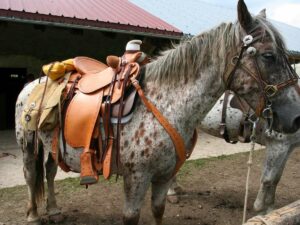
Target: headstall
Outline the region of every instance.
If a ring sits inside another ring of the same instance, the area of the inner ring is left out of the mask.
[[[252,77],[257,83],[261,92],[261,96],[258,105],[256,106],[255,113],[257,117],[263,116],[267,120],[269,125],[268,128],[268,132],[270,132],[272,128],[273,122],[273,112],[271,107],[272,105],[270,98],[274,96],[281,90],[289,86],[296,84],[298,80],[298,76],[294,70],[289,63],[287,56],[284,56],[284,60],[288,66],[289,75],[289,79],[285,81],[278,84],[269,84],[263,79],[257,60],[257,51],[253,44],[262,39],[262,31],[256,30],[247,35],[243,38],[243,45],[241,46],[239,54],[235,56],[231,59],[231,63],[232,69],[228,76],[222,77],[228,80],[225,79],[226,89],[230,89],[236,71],[239,67]],[[254,66],[255,72],[253,72],[245,65],[240,61],[243,57],[245,52],[253,58],[254,62]]]

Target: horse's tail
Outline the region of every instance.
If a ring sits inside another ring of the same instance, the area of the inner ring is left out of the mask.
[[[35,190],[36,190],[35,195],[35,200],[38,204],[39,203],[44,200],[44,150],[43,145],[40,145],[38,151],[38,153],[36,161],[36,169],[35,167],[36,173]]]

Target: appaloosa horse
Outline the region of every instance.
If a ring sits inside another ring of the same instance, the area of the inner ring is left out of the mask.
[[[202,120],[227,87],[242,97],[260,114],[263,109],[273,110],[274,114],[273,128],[279,131],[294,132],[298,129],[298,119],[300,115],[300,99],[294,87],[295,77],[288,65],[286,51],[281,36],[263,16],[253,17],[249,13],[244,1],[240,0],[238,4],[238,22],[234,23],[222,24],[214,29],[196,36],[180,44],[175,48],[167,51],[155,61],[146,66],[142,86],[147,96],[158,108],[181,135],[187,148],[191,145],[190,140],[193,135],[193,131]],[[120,157],[124,182],[125,203],[123,210],[123,223],[132,225],[138,224],[141,206],[148,188],[152,184],[152,210],[156,224],[161,224],[164,212],[166,196],[176,163],[176,155],[172,141],[167,133],[143,104],[139,103],[134,111],[132,120],[126,125],[121,133],[121,148]],[[32,224],[39,224],[40,220],[37,212],[38,201],[43,195],[43,151],[50,153],[53,132],[38,131],[38,136],[41,144],[37,161],[34,156],[32,132],[24,132],[20,122],[20,117],[23,106],[35,83],[27,85],[20,94],[16,104],[16,131],[18,143],[22,146],[24,154],[24,172],[29,192],[29,199],[27,221]],[[53,159],[49,155],[46,164],[46,176],[48,184],[48,193],[47,208],[50,215],[54,215],[60,212],[56,204],[54,192],[54,179],[57,168]],[[280,89],[276,95],[272,95],[276,88]]]
[[[261,144],[266,146],[266,156],[264,166],[262,171],[260,187],[254,204],[254,210],[261,212],[266,212],[270,211],[274,208],[276,188],[280,180],[288,158],[291,153],[296,147],[300,146],[300,130],[293,134],[284,134],[276,132],[271,132],[266,135],[267,124],[264,120],[260,120],[256,129],[257,143]],[[204,131],[215,136],[220,137],[219,126],[221,120],[222,102],[222,98],[219,100],[202,122],[200,126]],[[237,140],[239,126],[239,122],[242,118],[243,112],[237,109],[231,108],[230,104],[228,101],[227,110],[227,115],[226,120],[228,133],[231,140]],[[300,63],[294,68],[299,75],[300,69]],[[173,188],[176,188],[176,184],[172,184]]]
[[[267,135],[266,134],[267,125],[264,120],[260,120],[257,125],[256,134],[256,143],[266,146],[266,153],[264,166],[262,171],[260,188],[254,205],[255,210],[263,213],[268,212],[274,209],[275,198],[275,194],[278,182],[279,182],[288,158],[291,153],[296,147],[300,146],[300,130],[293,134],[282,134],[274,131]],[[223,95],[217,102],[201,123],[199,129],[209,134],[223,139],[223,137],[220,133],[220,126],[224,95]],[[228,101],[227,106],[226,121],[226,125],[229,139],[232,141],[238,141],[238,138],[240,122],[243,118],[243,113],[240,109],[232,108],[230,105],[230,101]],[[178,202],[178,195],[183,191],[181,186],[177,182],[175,178],[168,192],[168,198],[170,202]],[[233,97],[232,93],[229,98]]]

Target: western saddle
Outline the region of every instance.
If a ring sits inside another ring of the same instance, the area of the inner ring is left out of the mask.
[[[72,73],[63,96],[62,113],[61,122],[55,130],[53,139],[52,152],[60,167],[66,171],[70,170],[63,160],[63,156],[58,149],[59,130],[62,130],[62,139],[65,153],[66,143],[74,148],[83,148],[80,158],[81,166],[81,177],[80,184],[84,185],[88,185],[98,182],[98,173],[102,172],[104,177],[107,179],[111,176],[111,168],[113,149],[115,149],[116,162],[118,167],[119,161],[120,135],[120,125],[122,121],[122,117],[126,116],[131,112],[134,105],[134,101],[137,92],[148,111],[152,112],[170,136],[176,149],[177,157],[177,161],[174,173],[175,174],[186,159],[186,154],[184,142],[181,136],[163,116],[152,103],[147,100],[138,82],[139,78],[140,66],[146,64],[149,60],[140,49],[141,40],[134,40],[127,43],[126,51],[122,57],[110,56],[107,57],[107,65],[94,59],[86,57],[77,57],[66,63]],[[44,69],[50,78],[53,65],[49,64]],[[117,118],[116,136],[114,130],[111,121],[112,117]],[[193,141],[193,148],[197,138],[197,133],[194,133]],[[59,76],[53,76],[59,81]]]

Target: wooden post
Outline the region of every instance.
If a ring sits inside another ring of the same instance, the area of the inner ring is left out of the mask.
[[[273,211],[263,216],[257,216],[252,218],[247,221],[244,225],[299,225],[300,223],[300,200],[297,201],[292,203],[286,206],[279,209]]]

